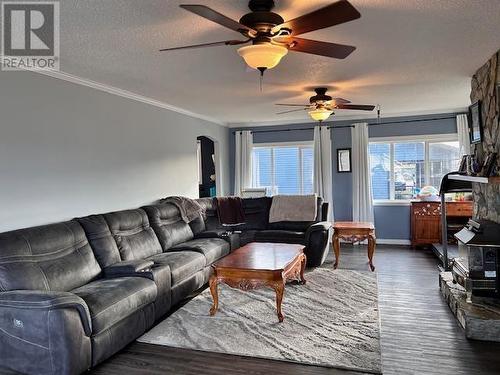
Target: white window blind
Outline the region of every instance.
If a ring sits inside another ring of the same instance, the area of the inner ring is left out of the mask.
[[[398,141],[397,137],[392,141],[372,141],[369,146],[373,196],[375,200],[410,200],[425,186],[432,186],[439,190],[441,179],[445,174],[457,170],[460,162],[459,143],[455,135],[446,137],[438,136],[424,138],[419,136],[413,139],[407,137]]]
[[[266,188],[268,194],[309,194],[313,193],[313,148],[312,144],[288,144],[280,144],[254,146],[252,154],[252,175],[253,187]]]

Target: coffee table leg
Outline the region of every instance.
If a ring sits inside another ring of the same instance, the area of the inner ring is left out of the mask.
[[[212,275],[210,278],[210,283],[209,281],[210,286],[210,290],[213,300],[213,304],[210,310],[210,314],[211,316],[215,315],[218,309],[218,281],[216,276]]]
[[[281,308],[283,297],[285,287],[284,282],[285,281],[279,281],[275,283],[274,287],[276,294],[276,298],[277,314],[279,322],[283,322],[284,318],[283,314],[282,313],[282,306]]]
[[[307,258],[305,254],[302,254],[301,266],[300,275],[300,284],[306,284],[306,280],[304,276],[305,268],[306,268]]]
[[[337,268],[339,264],[340,252],[340,238],[336,232],[335,231],[333,238],[333,249],[335,254],[335,258],[334,269],[338,269]]]
[[[376,239],[373,233],[368,236],[368,251],[369,265],[372,272],[375,270],[375,266],[373,264],[373,256],[375,251]]]

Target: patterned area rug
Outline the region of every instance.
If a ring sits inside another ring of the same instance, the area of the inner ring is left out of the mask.
[[[203,292],[137,340],[140,342],[196,350],[256,357],[381,374],[380,331],[376,273],[319,268],[306,273],[307,285],[287,284],[283,302],[284,323],[278,323],[275,307],[275,295],[273,289],[262,289],[246,292],[233,289],[223,284],[219,285],[219,310],[214,317],[209,316],[212,299],[208,289]]]

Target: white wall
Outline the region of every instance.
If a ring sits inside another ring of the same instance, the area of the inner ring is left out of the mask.
[[[226,193],[229,186],[228,159],[228,129],[219,125],[86,87],[30,72],[0,72],[0,232],[64,220],[83,215],[137,207],[169,195],[198,196],[196,148],[196,136],[205,135],[219,141],[223,185],[221,193]]]

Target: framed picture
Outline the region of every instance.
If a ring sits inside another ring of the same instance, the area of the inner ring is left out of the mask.
[[[476,103],[472,104],[469,108],[469,118],[470,136],[470,140],[471,144],[476,144],[482,142],[482,129],[481,106],[481,102],[477,101]]]
[[[351,165],[351,148],[347,148],[343,149],[337,149],[337,172],[340,173],[348,173],[352,172]]]
[[[468,155],[463,155],[462,158],[458,172],[460,173],[458,174],[463,174],[463,175],[467,174],[467,168],[469,157]]]
[[[484,177],[489,177],[493,175],[493,170],[494,172],[497,157],[497,153],[490,153],[486,158],[484,162],[482,167],[481,174]]]

